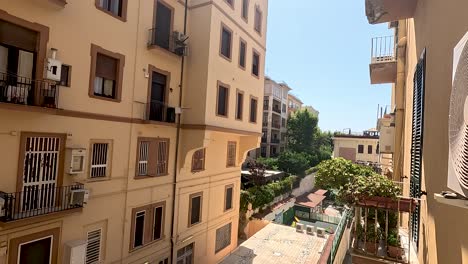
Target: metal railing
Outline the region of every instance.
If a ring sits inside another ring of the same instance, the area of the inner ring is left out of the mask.
[[[72,201],[72,193],[77,190],[84,190],[84,184],[74,184],[76,185],[48,188],[39,188],[40,185],[24,187],[25,191],[20,192],[8,193],[0,192],[0,199],[4,201],[3,209],[0,213],[0,222],[9,222],[42,215],[83,207],[83,201]]]
[[[268,110],[269,109],[269,105],[268,104],[264,104],[263,106],[263,110]]]
[[[160,31],[158,31],[158,28],[153,28],[149,30],[148,45],[149,46],[158,46],[167,50],[173,52],[174,48],[174,39],[170,32],[167,32],[170,34],[165,35]]]
[[[280,122],[272,122],[272,127],[278,129],[282,128],[281,127],[281,126]]]
[[[327,262],[329,264],[333,264],[336,254],[338,250],[345,230],[348,222],[353,216],[354,210],[352,209],[345,209],[345,210],[341,219],[334,233],[335,235],[333,240],[332,245],[331,251]]]
[[[274,104],[273,109],[273,111],[277,113],[281,114],[281,107],[279,106],[275,106]]]
[[[396,60],[396,48],[395,43],[394,36],[386,36],[384,37],[380,37],[372,38],[371,55],[371,59],[372,63],[387,62],[391,62]]]
[[[171,123],[175,123],[176,119],[175,108],[170,106],[164,102],[159,101],[155,100],[151,100],[148,104],[147,106],[145,120],[162,122]]]
[[[0,102],[17,104],[41,106],[51,108],[58,108],[58,86],[56,82],[44,80],[36,80],[14,74],[8,73],[0,72]]]
[[[271,143],[275,144],[279,144],[280,143],[280,139],[276,139],[272,138],[271,141]]]

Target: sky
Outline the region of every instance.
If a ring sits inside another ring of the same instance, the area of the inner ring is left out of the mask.
[[[270,0],[268,14],[267,49],[265,73],[275,81],[284,81],[294,90],[290,91],[296,95],[307,105],[311,105],[320,112],[319,119],[319,125],[322,130],[339,131],[350,128],[357,133],[376,126],[376,122],[378,105],[389,105],[391,100],[391,85],[370,85],[369,67],[371,48],[371,41],[372,37],[388,36],[393,34],[387,24],[375,25],[368,24],[365,14],[365,0]]]

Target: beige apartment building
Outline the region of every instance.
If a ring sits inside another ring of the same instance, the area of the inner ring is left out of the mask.
[[[359,162],[368,164],[376,166],[380,164],[379,141],[379,135],[377,131],[369,130],[362,133],[363,134],[348,133],[350,134],[340,133],[335,133],[332,139],[333,139],[334,148],[333,151],[333,157],[341,157],[348,160],[355,162]]]
[[[259,100],[263,97],[265,48],[268,0],[37,0],[0,0],[0,164],[2,177],[0,181],[0,263],[217,263],[236,248],[239,208],[240,166],[248,151],[260,145],[261,128]]]
[[[288,96],[288,117],[292,113],[302,108],[303,102],[296,96],[291,93],[289,93]]]
[[[468,238],[465,224],[468,220],[468,209],[464,200],[447,198],[441,192],[449,190],[463,197],[467,197],[466,172],[467,161],[466,154],[466,97],[468,90],[466,79],[467,60],[468,18],[465,11],[468,7],[468,2],[461,0],[438,1],[434,0],[366,0],[366,14],[371,24],[388,23],[395,31],[394,36],[374,39],[370,73],[372,83],[393,83],[392,94],[394,132],[394,153],[393,157],[394,179],[401,179],[405,184],[404,194],[419,199],[420,204],[410,218],[412,248],[416,249],[419,263],[468,263]],[[383,39],[391,40],[387,52],[382,53],[385,45]]]

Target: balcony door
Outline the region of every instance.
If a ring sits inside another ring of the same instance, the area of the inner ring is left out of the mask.
[[[58,206],[57,199],[61,194],[57,191],[61,184],[60,172],[62,171],[62,158],[65,141],[63,135],[52,135],[42,134],[26,133],[22,135],[22,164],[20,188],[20,203],[21,212],[26,213],[30,213],[36,210],[43,210],[47,208],[52,208]]]
[[[170,49],[170,40],[172,28],[173,12],[172,8],[163,3],[159,0],[156,2],[155,19],[155,44],[160,47],[167,49]]]
[[[166,104],[168,76],[157,71],[153,70],[151,73],[150,92],[149,114],[150,120],[155,121],[165,122],[166,110],[167,109]]]
[[[46,237],[20,244],[18,250],[18,264],[28,264],[32,263],[39,264],[51,264],[52,260],[53,236]]]

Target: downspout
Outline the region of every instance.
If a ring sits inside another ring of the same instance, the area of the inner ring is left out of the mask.
[[[174,257],[176,252],[175,251],[175,239],[176,241],[175,232],[175,221],[176,199],[176,190],[178,167],[178,160],[180,139],[181,123],[181,112],[178,116],[177,121],[176,144],[175,149],[174,172],[173,185],[172,205],[171,224],[171,257],[172,263],[175,263]],[[180,75],[179,94],[179,98],[178,107],[182,110],[183,88],[184,71],[185,63],[185,55],[182,55],[181,64]],[[187,33],[187,26],[188,4],[188,0],[185,0],[184,9],[184,21],[183,34],[186,35]]]

